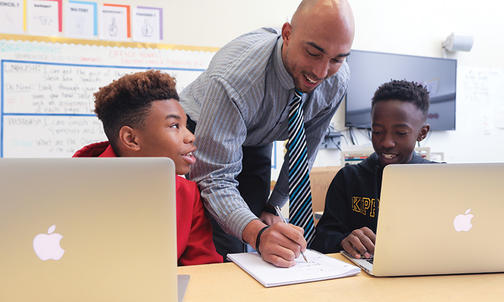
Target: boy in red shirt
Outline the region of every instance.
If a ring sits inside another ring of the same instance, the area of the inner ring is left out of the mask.
[[[195,137],[186,127],[186,114],[178,102],[179,98],[175,86],[175,80],[167,74],[151,70],[149,71],[126,75],[106,86],[101,88],[95,94],[95,111],[98,117],[102,121],[105,133],[109,141],[92,144],[84,147],[75,153],[73,157],[169,157],[174,161],[176,172],[179,175],[187,174],[196,160],[193,153],[196,149],[194,142]],[[189,265],[222,262],[222,257],[217,253],[213,242],[211,225],[205,214],[197,184],[177,175],[176,181],[177,237],[177,252],[179,265]]]

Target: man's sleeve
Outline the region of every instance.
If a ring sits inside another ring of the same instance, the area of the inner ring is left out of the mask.
[[[241,112],[236,104],[239,96],[234,89],[221,79],[213,78],[210,83],[196,128],[197,161],[190,171],[190,178],[198,183],[203,201],[207,209],[225,231],[242,240],[242,231],[249,222],[257,218],[250,210],[238,191],[236,177],[242,170],[242,146],[247,134],[246,126]]]

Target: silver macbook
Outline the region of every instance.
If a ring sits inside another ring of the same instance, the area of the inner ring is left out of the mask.
[[[177,280],[175,178],[174,163],[168,158],[71,158],[65,159],[0,159],[0,236],[2,240],[0,248],[0,301],[39,301],[43,302],[64,301],[177,301]]]
[[[342,253],[370,274],[377,276],[390,276],[504,272],[504,242],[499,234],[504,227],[504,195],[502,194],[504,186],[504,162],[492,164],[440,164],[390,165],[384,169],[377,227],[374,257],[372,261],[355,259],[346,254]]]

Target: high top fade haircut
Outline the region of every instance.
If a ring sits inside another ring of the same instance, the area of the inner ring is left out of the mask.
[[[98,118],[102,121],[105,133],[115,152],[118,152],[116,144],[121,127],[126,126],[134,128],[143,128],[145,119],[151,107],[151,103],[155,101],[174,99],[178,101],[179,97],[176,90],[176,80],[168,74],[153,70],[125,75],[106,86],[101,88],[94,94],[95,100],[95,112]]]
[[[414,104],[422,113],[424,118],[427,117],[429,106],[429,93],[426,87],[420,83],[403,80],[393,80],[381,85],[376,91],[372,99],[372,108],[377,103],[381,101],[397,100]]]

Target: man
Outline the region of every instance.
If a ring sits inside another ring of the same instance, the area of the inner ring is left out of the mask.
[[[214,239],[218,252],[224,256],[228,253],[244,251],[243,241],[248,243],[262,254],[263,259],[278,266],[287,267],[295,264],[295,259],[306,247],[302,229],[282,223],[271,208],[276,205],[282,206],[288,198],[288,159],[285,160],[276,187],[268,201],[269,191],[272,141],[288,139],[288,105],[296,90],[303,93],[302,102],[308,159],[311,166],[316,155],[318,146],[346,90],[350,72],[344,58],[349,55],[354,33],[353,16],[349,4],[344,0],[304,0],[297,9],[290,24],[285,22],[280,33],[273,29],[265,28],[244,35],[232,41],[221,49],[213,58],[208,69],[181,93],[181,103],[188,116],[188,124],[194,126],[198,143],[197,162],[189,177],[198,182],[205,205],[218,224],[214,224]]]

